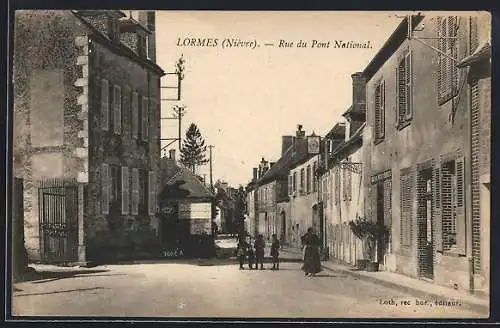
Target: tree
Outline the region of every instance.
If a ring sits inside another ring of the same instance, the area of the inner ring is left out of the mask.
[[[196,124],[192,123],[187,130],[185,139],[183,141],[183,145],[181,151],[180,162],[190,169],[194,174],[197,166],[206,164],[209,161],[206,157],[206,146],[201,134]]]

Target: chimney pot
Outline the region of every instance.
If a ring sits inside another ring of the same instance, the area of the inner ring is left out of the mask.
[[[366,102],[366,78],[364,77],[362,72],[356,72],[351,75],[352,79],[353,96],[352,101],[353,105],[361,104],[365,104]]]
[[[169,157],[171,160],[175,160],[175,151],[176,153],[175,149],[171,149],[170,151],[169,149]]]

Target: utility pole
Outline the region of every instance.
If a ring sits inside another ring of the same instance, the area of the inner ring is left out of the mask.
[[[210,161],[210,187],[212,192],[214,191],[213,188],[213,183],[212,166],[212,148],[214,148],[214,146],[212,145],[207,146],[209,147]]]

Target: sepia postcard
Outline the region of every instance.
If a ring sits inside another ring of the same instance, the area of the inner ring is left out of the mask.
[[[13,150],[11,188],[12,263],[11,320],[90,318],[177,320],[216,319],[274,320],[339,319],[488,319],[490,312],[491,13],[471,11],[374,12],[360,11],[164,11],[95,9],[91,10],[16,10],[12,34],[12,139]]]

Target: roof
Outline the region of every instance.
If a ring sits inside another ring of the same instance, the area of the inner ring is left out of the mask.
[[[404,42],[407,37],[408,29],[408,20],[406,16],[397,27],[395,31],[391,35],[381,48],[373,58],[364,70],[363,74],[366,78],[368,82],[380,68],[392,55],[400,46]],[[420,14],[416,15],[412,15],[412,30],[423,20],[424,16]]]
[[[366,123],[363,123],[356,131],[348,140],[341,143],[333,150],[331,158],[333,158],[337,156],[354,144],[359,141],[362,141],[362,132],[366,125]]]
[[[100,42],[106,46],[109,49],[116,54],[121,55],[127,57],[136,62],[145,66],[163,76],[165,73],[163,69],[151,60],[144,58],[140,56],[132,50],[120,42],[115,43],[106,35],[101,32],[97,29],[89,22],[81,16],[79,11],[71,11],[76,18],[92,31],[92,35],[95,37],[96,41]]]
[[[335,124],[335,125],[325,136],[325,138],[330,138],[334,136],[334,135],[338,135],[344,137],[345,135],[345,131],[346,127],[345,122],[339,122]]]
[[[167,158],[162,158],[160,163],[161,177],[161,190],[166,186],[173,186],[178,185],[180,190],[185,192],[185,198],[212,198],[215,196],[196,175],[186,168],[177,164],[174,160]]]
[[[465,66],[470,66],[482,60],[488,59],[491,58],[491,46],[489,42],[485,41],[477,47],[475,51],[470,55],[461,60],[457,65],[458,68],[467,67]]]
[[[360,115],[366,115],[366,104],[359,104],[355,105],[351,105],[342,115],[344,117],[350,116],[353,115],[353,116]]]
[[[278,177],[282,175],[287,175],[288,168],[292,165],[293,161],[293,145],[291,145],[280,158],[261,178],[256,181],[256,185],[261,185],[274,180]]]

